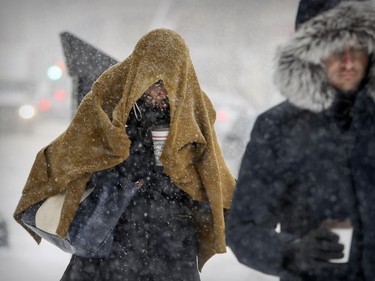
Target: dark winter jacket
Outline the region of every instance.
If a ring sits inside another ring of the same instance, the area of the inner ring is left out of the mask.
[[[141,121],[134,117],[134,111],[131,112],[127,123],[127,132],[132,142],[129,156],[125,161],[111,169],[98,172],[91,177],[90,181],[95,181],[95,185],[102,185],[101,181],[104,177],[96,176],[100,174],[111,173],[120,178],[125,176],[134,182],[139,180],[143,182],[141,189],[135,196],[120,219],[115,229],[114,241],[109,258],[91,259],[73,256],[67,268],[61,281],[141,281],[145,280],[196,281],[200,280],[197,263],[198,248],[197,237],[197,226],[196,222],[199,209],[205,208],[208,212],[206,217],[210,217],[208,204],[199,203],[177,187],[163,171],[162,167],[155,165],[155,161],[151,131],[152,126],[159,124],[169,125],[169,110],[162,111],[153,109],[140,99],[138,103],[142,117]]]
[[[375,10],[369,3],[343,3],[335,8],[316,17],[302,25],[291,40],[279,50],[277,59],[276,84],[287,100],[259,116],[254,126],[241,166],[233,203],[227,226],[227,242],[240,262],[268,274],[281,276],[281,280],[313,280],[317,281],[334,280],[375,280],[375,204],[375,108],[375,72],[374,59],[375,37]],[[335,265],[330,269],[311,272],[305,275],[298,276],[284,267],[285,256],[291,242],[318,228],[323,221],[328,218],[341,219],[350,219],[355,227],[349,263]],[[328,84],[321,61],[334,51],[344,46],[343,42],[350,46],[360,42],[367,46],[370,56],[370,67],[364,85],[352,96],[346,97]],[[274,230],[278,223],[281,227],[280,232]]]
[[[162,79],[168,94],[170,109],[170,130],[160,159],[164,166],[164,171],[180,189],[196,200],[209,203],[213,219],[198,226],[199,256],[199,268],[201,269],[207,260],[215,254],[226,252],[225,235],[224,209],[230,209],[235,180],[225,162],[215,133],[214,124],[216,114],[211,102],[201,88],[191,60],[188,47],[182,37],[174,31],[166,29],[156,29],[144,35],[137,43],[132,53],[128,58],[105,71],[95,82],[91,90],[82,101],[69,127],[57,138],[38,153],[14,214],[15,219],[24,226],[20,220],[22,212],[45,199],[65,191],[65,199],[56,233],[65,238],[89,179],[94,172],[113,167],[121,163],[129,157],[130,138],[124,129],[130,113],[135,103],[151,85]],[[37,242],[42,238],[32,233]]]

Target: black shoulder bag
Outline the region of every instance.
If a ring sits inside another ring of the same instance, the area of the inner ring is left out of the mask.
[[[21,214],[21,220],[28,228],[44,239],[66,252],[84,257],[93,258],[105,257],[109,255],[112,246],[113,240],[114,229],[122,214],[129,204],[139,189],[136,184],[120,174],[115,169],[109,169],[94,173],[87,185],[87,190],[93,189],[81,202],[75,216],[70,226],[67,236],[62,238],[54,233],[47,232],[37,227],[36,218],[38,210],[45,201],[43,201],[31,207]]]

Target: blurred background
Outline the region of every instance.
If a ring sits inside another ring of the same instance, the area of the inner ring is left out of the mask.
[[[216,130],[227,162],[233,174],[237,177],[239,166],[254,120],[258,114],[280,102],[282,98],[272,85],[272,63],[276,48],[294,32],[294,22],[298,0],[271,0],[259,1],[237,0],[140,0],[136,1],[124,0],[64,0],[0,0],[0,148],[2,185],[0,191],[0,275],[2,281],[18,281],[27,279],[44,281],[59,280],[71,256],[44,242],[39,245],[13,220],[12,215],[18,201],[37,152],[65,130],[75,111],[76,98],[73,94],[73,80],[69,75],[60,36],[61,32],[70,32],[119,62],[129,56],[140,37],[152,29],[161,27],[174,29],[184,37],[190,49],[192,60],[202,87],[212,101],[217,111]],[[237,280],[277,280],[277,278],[260,273],[239,264],[229,249],[227,254],[217,255],[208,262],[201,275],[202,281]]]

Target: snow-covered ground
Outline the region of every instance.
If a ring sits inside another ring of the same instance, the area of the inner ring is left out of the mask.
[[[21,281],[25,280],[54,281],[59,280],[62,275],[69,260],[70,255],[61,251],[44,240],[39,246],[24,229],[13,220],[12,215],[20,196],[36,154],[42,147],[46,145],[66,128],[67,122],[63,121],[49,120],[39,124],[31,134],[26,134],[14,132],[7,134],[2,133],[0,139],[0,156],[1,160],[0,169],[1,182],[0,195],[0,213],[5,219],[8,225],[9,233],[9,248],[0,248],[0,281]],[[228,253],[214,256],[204,267],[201,277],[202,281],[225,281],[229,280],[238,281],[275,281],[279,278],[268,276],[248,268],[239,263],[228,248]]]

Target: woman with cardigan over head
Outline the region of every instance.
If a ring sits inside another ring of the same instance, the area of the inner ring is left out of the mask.
[[[61,281],[116,281],[171,280],[200,281],[199,271],[213,254],[226,252],[224,232],[224,210],[229,208],[235,181],[225,163],[214,130],[215,112],[209,99],[201,89],[191,61],[187,45],[178,33],[165,29],[157,29],[146,34],[138,42],[132,54],[125,60],[113,66],[100,76],[82,102],[68,129],[53,142],[38,154],[14,216],[18,221],[21,213],[32,205],[65,190],[66,194],[65,204],[68,208],[63,209],[56,234],[64,237],[74,216],[74,211],[88,182],[97,185],[126,178],[137,184],[139,190],[121,217],[115,228],[113,245],[109,256],[104,258],[86,258],[73,255]],[[158,146],[152,141],[154,131],[166,133],[165,143]]]

